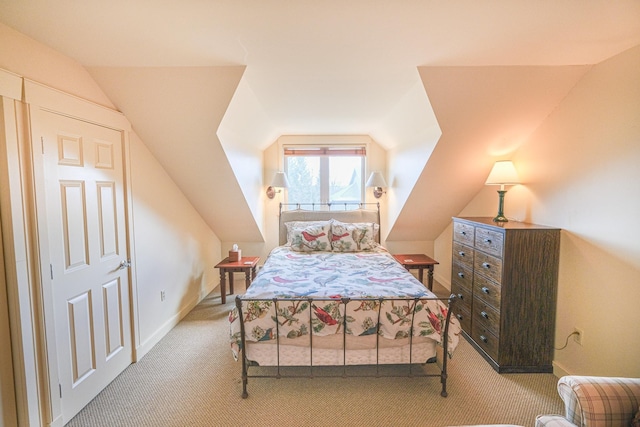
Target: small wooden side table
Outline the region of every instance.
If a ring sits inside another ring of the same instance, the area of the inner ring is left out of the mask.
[[[233,272],[244,272],[245,274],[246,286],[248,287],[253,279],[255,279],[256,273],[256,267],[260,257],[243,257],[238,261],[230,262],[228,256],[213,268],[218,268],[220,272],[221,303],[226,304],[226,273],[229,273],[229,282],[230,294],[234,294],[234,285]]]
[[[428,288],[431,292],[433,289],[433,274],[434,266],[440,263],[423,254],[398,254],[392,256],[408,270],[414,269],[418,269],[418,277],[420,282],[423,282],[423,271],[426,267],[428,271]]]

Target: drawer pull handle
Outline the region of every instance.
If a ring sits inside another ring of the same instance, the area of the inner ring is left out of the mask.
[[[488,238],[484,239],[484,242],[488,244],[491,244],[492,242],[492,240]]]
[[[479,335],[481,336],[479,337],[481,341],[483,341],[485,343],[489,342],[488,341],[487,337],[483,335]]]
[[[486,319],[490,318],[489,317],[489,315],[484,311],[482,311],[481,314],[482,317]]]
[[[466,231],[460,231],[460,234],[464,236],[466,236]]]
[[[466,256],[465,255],[465,252],[461,251],[459,251],[459,255],[462,257]]]
[[[461,314],[457,314],[456,317],[459,318],[457,319],[461,321],[463,320],[463,316]]]
[[[460,278],[464,278],[464,274],[463,272],[459,272],[458,275]]]
[[[483,287],[482,286],[481,291],[484,293],[488,295],[490,292],[489,288],[485,287]]]
[[[485,269],[490,269],[491,265],[487,262],[484,262],[482,265],[482,267],[487,268]]]
[[[458,294],[457,296],[460,300],[464,300],[464,298],[462,294]]]

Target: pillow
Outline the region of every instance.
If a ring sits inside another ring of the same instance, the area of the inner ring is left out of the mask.
[[[378,245],[375,239],[376,225],[379,231],[379,225],[374,223],[344,223],[334,220],[331,224],[331,246],[333,251],[340,252],[350,252],[371,250],[377,247]]]
[[[328,221],[323,224],[317,224],[304,227],[292,227],[290,233],[289,233],[291,240],[290,246],[292,250],[301,252],[324,251],[330,251],[331,249],[330,235],[331,225]]]
[[[292,231],[295,229],[301,229],[312,226],[323,226],[330,225],[330,221],[292,221],[284,223],[287,231],[287,241],[284,246],[291,246],[292,240]]]
[[[640,427],[640,408],[632,420],[630,426],[633,427]]]

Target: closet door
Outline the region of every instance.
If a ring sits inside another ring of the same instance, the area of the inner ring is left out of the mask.
[[[43,152],[48,236],[51,267],[51,290],[58,364],[63,422],[67,422],[132,362],[132,351],[128,262],[126,235],[126,212],[124,192],[123,132],[49,112],[42,111],[40,129]]]

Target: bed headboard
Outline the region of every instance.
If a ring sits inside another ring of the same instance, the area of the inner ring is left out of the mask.
[[[326,220],[335,219],[342,222],[351,223],[363,222],[380,224],[380,216],[379,203],[356,203],[346,204],[342,203],[326,204],[281,204],[280,205],[279,230],[279,244],[282,245],[286,243],[287,239],[287,230],[284,223],[292,221],[311,221],[318,220],[322,221]],[[340,208],[344,205],[344,209],[340,210],[329,210],[332,206]],[[291,208],[291,210],[285,210],[282,208]],[[356,206],[356,209],[349,209]]]

